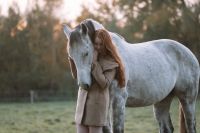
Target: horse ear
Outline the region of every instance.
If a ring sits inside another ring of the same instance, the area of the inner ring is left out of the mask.
[[[63,24],[63,29],[64,33],[69,40],[69,38],[71,34],[71,30],[72,31],[70,27],[69,27],[65,24]]]
[[[87,34],[88,30],[87,26],[83,23],[81,25],[81,30],[83,34]]]
[[[72,76],[74,79],[77,79],[77,70],[74,62],[69,56],[68,58],[69,62]]]

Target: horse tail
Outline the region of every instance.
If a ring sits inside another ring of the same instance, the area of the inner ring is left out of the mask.
[[[180,133],[187,133],[186,129],[185,120],[185,119],[182,107],[180,103],[179,104],[179,123],[180,129]]]

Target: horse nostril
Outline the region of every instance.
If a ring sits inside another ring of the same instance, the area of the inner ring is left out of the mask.
[[[89,86],[88,84],[79,84],[79,88],[80,87],[83,89],[88,90]]]

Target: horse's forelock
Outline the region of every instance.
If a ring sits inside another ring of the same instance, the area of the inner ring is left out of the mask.
[[[88,30],[88,35],[92,43],[94,43],[95,33],[95,29],[93,24],[91,20],[86,20],[81,23],[85,24]],[[81,24],[78,25],[78,27],[77,25],[71,34],[70,37],[70,43],[76,42],[81,39],[81,35],[79,31],[80,31],[81,27]]]
[[[91,20],[86,20],[82,22],[87,26],[88,30],[88,34],[92,42],[93,43],[94,43],[95,33],[95,28]]]

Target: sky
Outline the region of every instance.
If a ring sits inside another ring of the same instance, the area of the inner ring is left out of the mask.
[[[81,14],[81,6],[84,5],[88,7],[89,6],[91,8],[95,6],[96,4],[95,5],[95,0],[64,0],[64,2],[61,7],[59,7],[58,11],[57,9],[58,13],[56,13],[56,17],[57,16],[62,19],[62,18],[66,18],[67,16],[68,20],[73,20],[78,16]]]
[[[20,11],[23,12],[25,11],[27,4],[27,0],[17,0],[19,1],[15,0],[0,0],[0,8],[1,14],[6,15],[7,15],[7,12],[10,5],[11,7],[12,3],[13,5],[15,1],[20,8]]]
[[[55,16],[59,17],[62,20],[66,19],[70,21],[74,21],[76,18],[76,17],[80,15],[81,11],[81,5],[84,5],[92,9],[97,7],[97,3],[96,5],[95,0],[63,0],[63,4],[59,7],[58,8],[55,13]],[[0,0],[0,10],[1,14],[6,15],[9,13],[7,12],[10,5],[16,4],[20,7],[19,11],[20,9],[21,14],[24,14],[30,10],[31,10],[31,6],[35,4],[34,3],[36,0]],[[199,0],[185,0],[187,4],[191,5],[197,2]],[[44,6],[44,4],[43,0],[38,0],[40,2],[40,6]],[[112,0],[101,0],[105,2]]]
[[[88,6],[89,4],[90,8],[92,4],[93,8],[96,4],[95,5],[95,0],[63,0],[63,4],[57,10],[55,14],[58,17],[62,19],[62,18],[66,18],[71,21],[75,20],[76,17],[80,15],[81,11],[81,5],[85,5]],[[13,6],[12,5],[16,4],[20,7],[19,11],[20,9],[21,14],[24,14],[31,9],[31,4],[32,6],[35,0],[0,0],[0,10],[1,14],[6,15],[8,14],[8,10],[9,6]],[[40,2],[40,6],[43,6],[44,4],[45,3],[41,0],[37,0]]]

